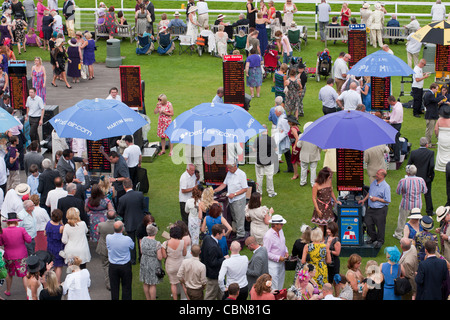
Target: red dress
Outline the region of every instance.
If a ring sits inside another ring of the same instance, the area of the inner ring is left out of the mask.
[[[348,9],[344,12],[342,8],[341,10],[341,26],[345,26],[349,25],[349,18],[350,17],[342,15],[342,13],[345,13],[347,15],[349,14],[349,9]],[[344,22],[346,21],[347,23]]]
[[[170,124],[172,121],[172,117],[160,113],[158,120],[157,135],[158,137],[163,138],[169,139],[169,138],[164,132]],[[165,112],[169,112],[172,107],[171,103],[168,101],[166,105],[161,105],[161,103],[158,103],[157,106],[160,110],[161,113],[161,111]]]
[[[298,134],[299,135],[300,135],[300,131],[298,127],[296,126],[292,126],[288,133],[288,137],[290,138],[292,150],[291,161],[292,164],[300,163],[299,154],[300,156],[300,151],[301,149],[297,147],[296,142],[296,140],[293,134],[292,133],[292,128],[294,128],[297,130]]]

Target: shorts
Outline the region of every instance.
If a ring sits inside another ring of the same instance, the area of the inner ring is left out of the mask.
[[[22,258],[24,259],[6,260],[5,261],[5,266],[7,270],[8,274],[8,276],[13,277],[15,274],[19,277],[23,277],[27,275],[27,267],[26,258]]]

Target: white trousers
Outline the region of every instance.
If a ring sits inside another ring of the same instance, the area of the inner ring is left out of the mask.
[[[269,260],[268,262],[268,266],[269,274],[271,275],[272,279],[272,289],[275,290],[279,290],[283,289],[284,285],[285,277],[285,266],[284,262],[276,262]]]

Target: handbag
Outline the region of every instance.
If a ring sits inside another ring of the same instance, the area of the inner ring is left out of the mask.
[[[165,271],[160,267],[159,266],[156,270],[156,275],[158,278],[159,279],[163,279],[165,275]]]
[[[296,256],[290,256],[284,261],[285,263],[285,270],[291,271],[289,270],[295,270],[297,265],[298,259],[298,257]]]
[[[400,277],[400,274],[401,268],[399,264],[399,270],[398,275],[396,279],[394,279],[394,294],[400,296],[402,296],[408,293],[412,290],[412,287],[410,283],[408,278],[405,277],[403,278]]]
[[[66,258],[66,254],[64,250],[60,250],[59,253],[60,256],[65,259]]]
[[[200,37],[197,37],[196,41],[196,45],[201,46],[205,46],[205,38],[201,37],[203,36],[198,36]]]
[[[274,291],[275,300],[285,300],[287,297],[287,290],[286,288],[282,288],[284,289]]]

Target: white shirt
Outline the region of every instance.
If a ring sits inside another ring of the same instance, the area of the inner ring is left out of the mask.
[[[227,188],[228,194],[232,194],[237,192],[245,188],[246,189],[248,188],[247,179],[245,172],[238,168],[237,169],[234,174],[230,172],[229,170],[223,183],[227,185]],[[231,203],[241,199],[245,197],[247,193],[243,193],[239,195],[238,195],[231,199],[229,199],[229,203]]]
[[[62,17],[60,15],[56,14],[53,18],[55,22],[54,23],[52,27],[53,31],[55,32],[62,32],[63,28],[63,26]]]
[[[115,98],[112,97],[110,93],[106,99],[107,100],[114,100],[121,101],[121,99],[120,95],[117,94]]]
[[[208,13],[208,6],[206,2],[204,1],[198,1],[197,4],[198,11],[198,15],[206,13]]]
[[[62,187],[60,188],[56,188],[52,190],[49,191],[47,197],[46,202],[46,206],[51,208],[51,212],[53,212],[53,210],[57,209],[58,200],[61,198],[66,197],[68,193]]]
[[[141,150],[139,146],[134,144],[129,146],[124,150],[123,155],[126,161],[129,168],[133,168],[137,166],[139,163],[139,159],[141,155]]]
[[[28,116],[31,117],[40,117],[43,109],[44,109],[44,104],[42,98],[37,95],[33,98],[30,97],[32,96],[28,96],[26,103],[26,107],[29,108],[28,112]]]
[[[4,198],[1,209],[1,215],[6,218],[7,218],[9,212],[16,212],[16,213],[20,212],[23,208],[23,203],[21,198],[16,192],[14,189],[9,189],[11,190],[8,190]]]
[[[191,177],[191,174],[190,176],[186,169],[186,171],[181,175],[179,182],[179,202],[187,202],[192,196],[192,192],[187,193],[183,193],[182,190],[185,189],[189,189],[194,187],[196,183],[196,177],[194,173]]]
[[[88,289],[91,283],[90,276],[88,269],[84,269],[79,271],[68,274],[65,279],[63,285],[63,295],[68,294],[67,300],[91,300]]]
[[[336,108],[337,106],[336,99],[337,101],[338,95],[336,91],[333,87],[334,86],[326,85],[320,89],[318,99],[322,101],[322,103],[323,107],[332,108]]]
[[[414,70],[412,87],[419,88],[423,88],[424,83],[424,79],[418,82],[417,83],[416,78],[423,78],[423,69],[416,65],[413,70]]]
[[[432,21],[438,21],[445,20],[446,9],[444,4],[442,3],[439,4],[435,3],[432,7],[431,9]]]
[[[57,10],[58,10],[58,1],[56,0],[48,0],[47,5],[47,6],[50,12],[52,9]]]
[[[334,65],[334,77],[338,79],[345,80],[345,79],[342,75],[347,73],[349,70],[347,64],[343,58],[337,58]]]
[[[322,300],[342,300],[341,298],[335,297],[331,294],[329,294],[325,296]]]
[[[7,181],[7,173],[6,164],[4,160],[4,155],[2,154],[0,162],[0,185],[2,185],[6,183]]]
[[[418,41],[412,37],[414,33],[411,33],[407,38],[406,51],[412,54],[420,53],[419,52],[421,51],[422,43]]]
[[[50,218],[46,210],[45,209],[38,206],[36,206],[33,212],[33,215],[36,221],[36,230],[38,231],[44,231],[47,224],[48,221],[50,221]]]
[[[329,20],[329,13],[331,12],[331,8],[329,4],[327,3],[320,3],[318,6],[318,18],[319,22],[328,22]]]
[[[240,288],[242,288],[248,285],[247,277],[246,273],[248,268],[248,257],[243,255],[237,254],[233,254],[228,258],[223,261],[220,269],[218,277],[218,281],[220,289],[224,292],[229,285],[233,283],[238,283]],[[226,277],[226,285],[224,281]]]
[[[345,110],[356,110],[357,105],[362,103],[361,95],[357,92],[354,90],[345,90],[337,99],[343,101],[344,109]]]

